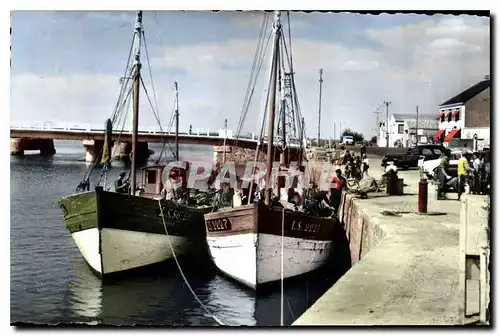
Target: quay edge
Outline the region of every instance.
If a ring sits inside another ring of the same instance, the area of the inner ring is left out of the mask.
[[[478,253],[472,250],[478,238],[480,224],[470,221],[466,236],[466,249],[459,241],[460,234],[464,235],[463,225],[465,202],[471,203],[473,198],[482,198],[483,202],[487,196],[463,195],[461,203],[453,200],[435,201],[433,189],[429,184],[429,212],[447,211],[444,215],[416,215],[417,199],[415,187],[409,195],[397,196],[378,195],[367,199],[358,199],[353,195],[344,194],[342,202],[343,209],[339,213],[340,221],[345,223],[353,265],[350,270],[292,324],[292,326],[337,325],[460,325],[478,322],[477,313],[480,309],[479,300],[479,282],[471,284],[466,296],[464,285],[465,273],[465,258],[459,257],[459,250],[463,252],[461,255]],[[380,213],[384,210],[402,211],[400,216],[386,216]],[[474,318],[465,319],[465,306],[468,314],[477,314]],[[478,212],[476,199],[474,213]]]

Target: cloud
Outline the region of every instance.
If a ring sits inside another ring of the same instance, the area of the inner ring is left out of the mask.
[[[352,60],[348,60],[344,65],[343,69],[347,70],[356,71],[360,71],[373,70],[377,68],[378,68],[379,64],[377,61],[365,61],[367,62]]]
[[[319,41],[303,38],[293,39],[293,59],[300,104],[307,126],[309,136],[316,136],[319,92],[318,72],[321,67],[324,71],[321,132],[326,135],[333,135],[333,123],[338,137],[340,125],[360,131],[369,136],[375,126],[374,106],[385,100],[392,101],[389,113],[412,113],[418,103],[421,114],[434,113],[439,104],[482,79],[490,71],[489,23],[465,16],[458,17],[439,16],[417,23],[363,31],[365,35],[379,46],[357,44],[351,47],[325,40]],[[230,129],[235,131],[242,108],[257,42],[256,38],[231,38],[221,42],[201,42],[167,46],[154,46],[149,49],[162,120],[169,120],[173,99],[172,88],[174,80],[179,82],[180,97],[181,129],[187,129],[191,123],[194,128],[219,129],[227,115]],[[115,75],[71,75],[40,78],[37,74],[12,75],[11,119],[42,118],[70,118],[76,121],[100,123],[110,114],[117,96],[118,80],[120,73]],[[264,92],[270,53],[268,48],[245,125],[245,131],[258,131],[263,111]],[[237,24],[244,25],[254,21],[260,26],[261,19],[256,14],[240,17]],[[143,112],[147,115],[140,121],[144,125],[155,125],[151,112]],[[145,98],[141,98],[141,110],[149,110]],[[112,55],[119,62],[127,55]],[[314,27],[314,22],[307,22],[310,27]]]
[[[106,118],[111,116],[119,94],[119,76],[78,74],[67,76],[40,76],[32,74],[11,75],[11,120],[16,123],[30,124],[45,121],[84,125],[90,124],[97,125],[103,125]],[[143,98],[140,105],[143,117],[143,125],[155,126],[154,116],[147,101]],[[129,111],[128,117],[132,116]]]

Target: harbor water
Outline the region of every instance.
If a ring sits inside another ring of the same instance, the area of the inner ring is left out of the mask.
[[[55,141],[57,154],[50,158],[43,158],[36,154],[28,154],[23,157],[11,157],[11,324],[34,323],[38,324],[75,323],[105,324],[122,326],[131,325],[163,325],[208,326],[218,325],[193,296],[180,274],[175,264],[169,264],[157,272],[123,278],[103,284],[88,268],[65,227],[61,211],[57,204],[58,197],[73,193],[87,168],[84,159],[84,152],[80,142]],[[280,325],[281,292],[279,287],[260,296],[220,275],[208,258],[192,264],[180,264],[191,287],[209,311],[226,325],[271,326]],[[284,322],[288,326],[339,278],[340,272],[336,267],[328,267],[323,270],[285,283],[284,298]],[[181,159],[211,159],[213,155],[211,147],[181,145]],[[126,169],[115,164],[109,175],[109,183],[113,182],[117,175]],[[101,173],[96,169],[91,180],[92,186]],[[155,152],[153,159],[160,151],[161,145],[151,147]]]

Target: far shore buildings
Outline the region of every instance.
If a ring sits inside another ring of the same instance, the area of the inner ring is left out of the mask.
[[[389,135],[389,147],[409,147],[418,143],[428,143],[439,128],[439,123],[435,116],[431,115],[418,115],[418,128],[417,125],[417,116],[415,112],[414,114],[394,114],[389,117],[389,125],[388,129]],[[385,123],[381,122],[379,125],[379,133],[377,143],[379,147],[386,147],[386,132]]]
[[[433,135],[433,140],[440,142],[449,147],[467,147],[471,149],[475,149],[490,145],[490,81],[489,76],[485,76],[485,79],[481,81],[440,105],[438,114],[436,118],[439,122],[439,130]]]

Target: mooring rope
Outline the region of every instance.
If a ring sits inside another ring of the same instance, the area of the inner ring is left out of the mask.
[[[167,236],[168,242],[169,245],[176,264],[181,275],[186,285],[194,297],[209,316],[217,323],[222,326],[225,326],[225,324],[211,312],[207,306],[201,301],[190,285],[179,263],[172,245],[165,221],[163,211],[163,209],[161,204],[161,200],[158,200],[159,207],[162,220],[165,232]]]
[[[281,295],[280,316],[280,325],[284,327],[284,265],[284,233],[285,213],[285,209],[283,206],[282,211],[282,224],[281,245]]]

